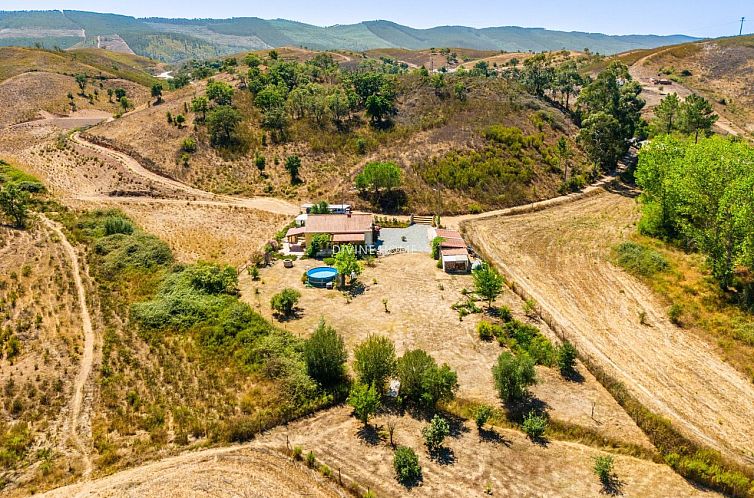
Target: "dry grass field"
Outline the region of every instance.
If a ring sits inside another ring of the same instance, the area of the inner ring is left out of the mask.
[[[754,416],[754,387],[743,375],[721,359],[712,338],[703,339],[670,323],[664,304],[643,284],[610,263],[611,248],[634,232],[639,210],[630,190],[620,189],[535,213],[487,219],[467,225],[467,233],[477,246],[508,274],[560,325],[579,351],[619,380],[649,409],[665,416],[689,436],[741,462],[750,461],[753,451],[754,432],[749,422]]]
[[[352,416],[347,407],[337,407],[274,430],[251,443],[285,450],[286,439],[291,446],[300,445],[305,452],[311,451],[336,472],[341,471],[343,475],[372,490],[377,496],[468,497],[474,496],[557,497],[580,497],[605,495],[593,471],[593,458],[604,452],[575,443],[550,441],[542,445],[532,443],[519,432],[495,428],[481,439],[473,423],[460,421],[453,422],[453,435],[445,441],[449,457],[444,462],[430,459],[423,445],[420,431],[425,422],[409,417],[383,416],[375,418],[373,423],[383,432],[389,417],[396,423],[394,438],[396,444],[412,447],[418,453],[423,476],[421,484],[408,490],[396,481],[392,464],[392,451],[384,434],[379,439],[363,438],[362,424]],[[619,494],[623,496],[666,497],[718,496],[694,488],[664,465],[630,457],[615,455],[615,466]]]
[[[0,387],[2,391],[0,410],[0,448],[4,464],[11,465],[23,461],[37,463],[31,468],[18,471],[0,470],[0,483],[13,482],[36,486],[49,481],[68,477],[82,470],[67,424],[71,408],[69,403],[73,393],[73,386],[84,344],[79,304],[70,261],[63,250],[58,236],[39,224],[26,232],[0,227]]]
[[[462,289],[473,289],[471,275],[450,276],[435,267],[435,263],[427,254],[409,254],[380,258],[374,268],[367,268],[360,278],[367,288],[350,302],[340,292],[304,287],[300,279],[305,269],[321,263],[311,260],[298,260],[294,269],[285,269],[281,262],[261,271],[261,281],[255,282],[247,275],[241,276],[241,289],[243,298],[265,316],[271,318],[270,297],[285,287],[292,287],[302,292],[300,318],[281,323],[286,329],[306,337],[322,317],[343,335],[349,352],[371,334],[385,335],[395,342],[398,354],[410,349],[421,348],[427,351],[440,363],[446,362],[457,371],[460,385],[459,398],[499,405],[492,382],[491,367],[502,349],[495,343],[482,342],[477,336],[475,327],[482,315],[469,315],[462,320],[450,306],[463,299]],[[555,371],[546,367],[538,367],[539,384],[532,389],[534,396],[543,402],[553,418],[583,426],[615,440],[647,447],[652,447],[644,435],[601,385],[582,366],[583,383],[566,381]],[[518,319],[530,321],[522,312],[522,301],[510,291],[506,291],[495,304],[509,306]],[[534,322],[551,340],[558,340],[543,322]],[[595,419],[591,418],[591,403],[595,403]],[[387,299],[389,312],[385,313],[383,299]]]

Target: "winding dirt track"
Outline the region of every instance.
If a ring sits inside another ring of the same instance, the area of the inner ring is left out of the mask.
[[[487,255],[550,315],[582,353],[590,357],[626,385],[650,409],[670,418],[674,424],[696,439],[742,462],[752,463],[754,446],[754,386],[737,371],[721,360],[709,344],[669,322],[665,308],[646,286],[608,261],[611,247],[626,238],[635,228],[638,212],[632,192],[604,192],[538,212],[473,221],[465,225],[468,238]],[[640,313],[646,313],[647,326],[641,324]]]
[[[72,272],[78,296],[84,337],[84,346],[79,369],[75,379],[73,395],[69,407],[68,418],[64,426],[64,433],[70,436],[81,455],[84,463],[84,476],[88,476],[92,470],[92,464],[89,440],[90,440],[88,425],[89,415],[84,409],[84,398],[86,386],[93,369],[94,359],[94,346],[96,338],[87,304],[86,293],[81,276],[82,271],[76,251],[58,225],[41,214],[42,223],[56,234],[72,264]]]
[[[295,216],[300,212],[298,206],[283,200],[269,197],[262,197],[244,198],[210,193],[190,186],[179,181],[171,179],[153,172],[144,167],[136,160],[126,154],[87,141],[77,132],[70,137],[79,145],[109,156],[124,165],[130,171],[136,175],[155,183],[175,189],[193,197],[207,201],[212,201],[218,205],[232,206],[249,208],[279,214]],[[95,200],[111,199],[116,200],[120,198],[103,196]]]
[[[349,496],[346,492],[302,465],[295,465],[287,458],[275,451],[236,446],[187,453],[119,472],[98,480],[74,484],[53,490],[40,496],[65,498],[94,497],[140,497],[144,498],[183,497],[212,497],[227,496],[268,498],[309,496],[319,498],[345,498]]]

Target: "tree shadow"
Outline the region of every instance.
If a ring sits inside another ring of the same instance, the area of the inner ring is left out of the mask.
[[[562,377],[566,380],[570,382],[579,383],[583,383],[585,380],[584,376],[575,368],[565,372],[561,372]]]
[[[504,403],[506,410],[507,418],[511,421],[519,424],[523,423],[524,419],[529,413],[533,411],[537,413],[546,413],[549,406],[546,402],[530,395],[525,398],[520,400],[509,401]]]
[[[488,429],[484,428],[478,429],[479,439],[483,442],[494,444],[501,444],[507,447],[511,447],[512,442],[504,437],[493,428]]]
[[[452,448],[445,447],[443,446],[430,453],[430,458],[440,465],[452,465],[456,462],[455,454]]]
[[[297,307],[292,310],[290,314],[286,314],[275,312],[273,313],[275,318],[282,323],[300,319],[303,315],[303,309]]]
[[[385,439],[377,427],[373,424],[362,425],[362,426],[357,432],[357,437],[369,445],[374,446],[378,445]]]
[[[613,474],[604,479],[601,479],[602,487],[600,493],[605,495],[612,496],[619,496],[623,495],[624,482],[622,481],[616,476]]]
[[[423,481],[423,473],[419,469],[419,474],[416,478],[410,479],[399,479],[399,482],[407,489],[411,489],[420,485]]]

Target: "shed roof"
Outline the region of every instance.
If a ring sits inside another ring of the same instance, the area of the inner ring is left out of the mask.
[[[464,248],[455,248],[451,249],[445,249],[441,251],[441,254],[444,260],[448,257],[465,256],[468,260],[468,251]]]
[[[294,227],[289,229],[286,233],[286,237],[289,237],[304,234],[306,231],[304,227]]]
[[[462,239],[443,239],[440,245],[443,248],[466,248],[466,242]]]

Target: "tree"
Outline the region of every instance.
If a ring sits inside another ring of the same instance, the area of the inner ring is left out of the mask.
[[[108,98],[109,102],[112,102],[112,98],[114,93],[112,88],[108,88],[107,91]]]
[[[671,93],[661,100],[654,110],[654,118],[652,122],[652,127],[655,134],[669,134],[678,128],[678,124],[677,119],[680,111],[681,103],[676,93]]]
[[[369,189],[373,190],[374,194],[378,195],[381,190],[387,190],[388,192],[400,186],[402,179],[402,171],[394,162],[368,162],[365,166],[361,173],[356,176],[355,181],[356,187],[360,190],[365,190]]]
[[[128,111],[128,109],[133,106],[132,105],[129,99],[125,96],[124,96],[119,99],[119,101],[120,105],[124,112]]]
[[[542,53],[529,58],[524,61],[524,67],[521,76],[522,81],[527,90],[534,95],[542,97],[548,89],[552,86],[555,75],[554,69],[549,65],[546,54]]]
[[[242,120],[242,117],[239,111],[229,106],[218,106],[210,112],[207,117],[208,129],[211,136],[212,143],[218,145],[228,145],[232,143],[235,130]]]
[[[151,96],[156,99],[156,103],[159,104],[163,101],[162,97],[163,87],[161,83],[156,83],[152,85],[151,90]]]
[[[296,183],[300,181],[299,175],[299,171],[301,164],[301,159],[296,155],[291,155],[286,158],[285,163],[285,170],[290,174],[291,183]]]
[[[368,385],[358,382],[352,388],[347,400],[348,404],[352,406],[354,410],[354,414],[366,427],[370,416],[375,414],[381,405],[380,396],[374,384]]]
[[[345,363],[348,358],[343,339],[332,327],[327,325],[322,318],[313,334],[304,342],[304,356],[309,376],[324,386],[332,386],[341,381],[345,376]]]
[[[374,385],[378,392],[383,393],[386,381],[395,371],[396,367],[396,357],[395,348],[391,340],[383,336],[370,335],[366,340],[356,347],[354,354],[355,359],[354,368],[361,383],[368,385]]]
[[[418,457],[412,448],[404,446],[400,446],[395,450],[393,463],[396,474],[397,480],[404,485],[409,486],[420,480],[422,472],[419,464]]]
[[[301,293],[294,289],[290,288],[286,288],[274,295],[271,299],[271,306],[273,310],[284,317],[288,317],[292,316],[295,308],[298,303],[301,296]]]
[[[331,234],[314,234],[312,238],[308,244],[306,250],[306,257],[315,257],[321,252],[328,248],[331,242]]]
[[[569,341],[565,341],[557,350],[557,362],[559,370],[563,376],[569,376],[575,374],[575,364],[577,356],[577,352],[574,346]]]
[[[28,216],[28,205],[30,200],[28,193],[13,184],[8,184],[0,190],[0,208],[5,215],[12,220],[14,226],[18,228],[25,228]]]
[[[680,107],[680,128],[684,133],[695,136],[695,142],[698,143],[700,132],[704,132],[704,136],[709,136],[713,125],[718,119],[711,104],[705,98],[695,94],[688,96]]]
[[[568,175],[569,161],[572,155],[569,145],[565,137],[560,137],[557,143],[557,152],[564,175],[563,181],[566,185],[568,181]]]
[[[547,428],[548,421],[546,416],[537,414],[535,411],[531,411],[525,416],[522,427],[527,436],[533,440],[538,440],[543,436]]]
[[[329,214],[330,212],[328,202],[323,200],[313,205],[310,210],[310,214]]]
[[[376,94],[368,96],[365,103],[366,115],[371,118],[372,125],[377,126],[382,125],[384,121],[395,113],[394,99],[385,95]]]
[[[457,374],[446,363],[439,367],[433,357],[421,349],[408,351],[398,360],[396,372],[400,382],[400,395],[405,402],[412,403],[416,405],[433,408],[438,402],[452,400],[458,387]]]
[[[515,356],[509,352],[503,352],[499,356],[497,361],[492,370],[496,388],[501,399],[506,402],[518,400],[524,397],[527,393],[527,388],[536,383],[536,376],[533,362],[526,352],[522,352]]]
[[[461,80],[455,83],[453,89],[454,95],[456,99],[462,102],[465,102],[467,98],[468,90],[466,86]]]
[[[191,109],[193,112],[198,114],[201,113],[201,120],[202,122],[206,121],[207,113],[209,109],[209,101],[207,97],[203,96],[199,96],[192,99],[191,104]]]
[[[122,88],[116,88],[114,91],[115,96],[118,101],[120,101],[123,97],[127,96],[127,92]]]
[[[570,60],[562,64],[556,69],[554,77],[554,88],[564,97],[563,104],[566,110],[570,110],[570,99],[576,92],[579,87],[583,85],[584,81],[578,70],[577,65],[575,61]]]
[[[227,106],[231,105],[234,92],[233,88],[225,82],[209,80],[207,84],[206,93],[207,98],[220,106]]]
[[[263,173],[265,169],[266,165],[266,160],[264,156],[260,155],[256,155],[254,161],[256,168],[258,169],[260,173]]]
[[[345,285],[345,281],[346,277],[351,278],[350,282],[352,286],[354,282],[354,276],[360,274],[362,270],[357,259],[355,249],[353,245],[348,244],[343,246],[339,246],[335,258],[335,267],[338,271],[341,278],[342,285]]]
[[[441,98],[445,96],[447,91],[447,86],[445,78],[445,75],[441,73],[438,73],[431,76],[430,82],[434,90],[436,96],[441,97]]]
[[[85,74],[80,73],[75,75],[75,80],[80,89],[80,93],[83,97],[87,82],[87,75]]]
[[[626,142],[620,131],[620,124],[616,118],[606,112],[594,112],[584,122],[577,139],[584,149],[591,161],[596,165],[606,170],[615,169],[626,148]]]
[[[182,128],[185,123],[186,119],[184,115],[182,114],[178,114],[175,118],[175,122],[178,128]]]
[[[437,414],[435,414],[429,424],[422,429],[422,435],[426,446],[430,454],[436,453],[442,446],[445,439],[450,433],[450,427],[446,419]]]
[[[472,274],[476,293],[480,296],[487,300],[488,305],[488,309],[491,309],[492,303],[502,291],[505,281],[503,277],[491,266],[487,263],[483,263],[479,268],[473,270]]]

